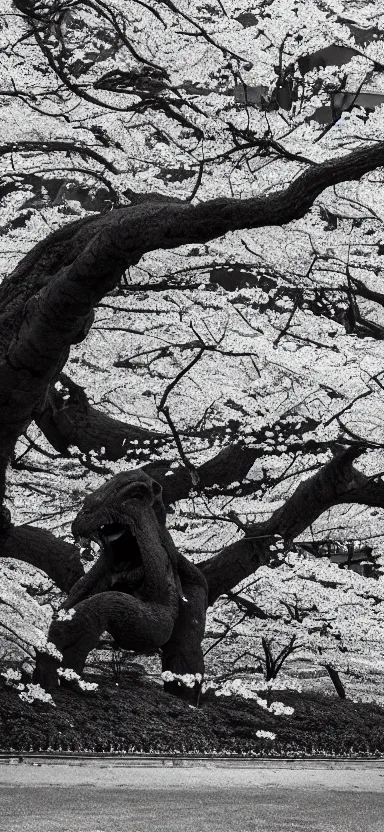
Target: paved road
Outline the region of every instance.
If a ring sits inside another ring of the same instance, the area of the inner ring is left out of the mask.
[[[384,767],[286,768],[236,768],[194,767],[189,769],[121,767],[106,763],[95,765],[0,765],[0,830],[6,832],[384,832]]]

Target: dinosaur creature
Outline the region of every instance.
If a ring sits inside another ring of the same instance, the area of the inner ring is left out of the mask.
[[[62,665],[81,673],[89,652],[96,647],[103,632],[107,631],[121,648],[145,652],[161,648],[163,668],[177,674],[205,672],[201,644],[204,632],[207,603],[207,584],[200,570],[178,552],[165,525],[166,515],[159,484],[142,470],[117,474],[84,500],[83,507],[71,525],[75,538],[91,538],[100,545],[99,557],[89,571],[74,584],[64,606],[71,616],[53,620],[49,632],[49,638],[63,655]],[[58,661],[41,652],[37,657],[34,679],[48,690],[57,684]],[[168,682],[164,687],[176,695],[181,689],[176,682]]]

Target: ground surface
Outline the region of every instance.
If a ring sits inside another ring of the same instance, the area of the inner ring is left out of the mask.
[[[186,769],[127,767],[102,763],[82,766],[45,764],[38,766],[22,764],[0,766],[0,832],[224,832],[326,832],[382,832],[384,809],[384,764],[380,767],[296,767],[220,768],[197,767]]]
[[[99,679],[100,686],[95,695],[87,696],[60,688],[54,695],[55,707],[48,704],[28,704],[21,701],[16,691],[0,683],[0,750],[33,751],[67,751],[175,753],[279,754],[384,754],[384,709],[374,705],[344,701],[317,693],[280,693],[277,697],[295,708],[293,717],[274,717],[252,701],[233,697],[216,698],[213,694],[197,709],[163,692],[162,687],[149,680],[142,672],[132,670],[117,686],[111,678]],[[277,736],[273,743],[258,738],[255,733],[260,729],[274,732]]]

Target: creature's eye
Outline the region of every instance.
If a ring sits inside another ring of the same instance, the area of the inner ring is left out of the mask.
[[[147,487],[145,484],[137,483],[139,484],[132,485],[125,489],[121,495],[122,498],[126,500],[137,499],[141,500],[149,496],[149,492]]]
[[[145,493],[144,489],[138,488],[130,491],[128,496],[132,499],[142,499],[145,495],[146,491]]]

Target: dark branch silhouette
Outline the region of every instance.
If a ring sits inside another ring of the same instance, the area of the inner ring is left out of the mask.
[[[4,501],[7,465],[17,440],[35,417],[39,421],[55,447],[54,429],[43,420],[49,418],[49,395],[54,402],[53,386],[65,366],[71,345],[83,341],[92,325],[94,309],[106,293],[114,289],[129,266],[137,263],[146,252],[213,240],[231,231],[286,224],[305,215],[318,195],[330,185],[358,178],[384,164],[384,141],[306,169],[287,187],[275,193],[242,200],[221,198],[194,205],[163,200],[143,202],[127,208],[116,209],[105,215],[88,217],[51,234],[30,252],[0,287],[0,503]],[[325,510],[337,504],[353,502],[384,507],[384,487],[379,479],[365,477],[351,463],[366,447],[356,443],[338,454],[313,476],[301,483],[286,503],[264,522],[244,528],[245,536],[199,566],[201,586],[208,584],[209,604],[274,557],[271,547],[277,534],[287,541],[293,540]],[[62,543],[50,536],[52,551],[48,554],[48,539],[31,527],[14,528],[6,512],[0,514],[4,555],[18,557],[43,568],[66,590],[80,577],[81,569],[73,547],[65,549]],[[183,607],[179,616],[173,589],[172,603],[164,599],[164,630],[159,641],[169,644],[165,665],[176,673],[192,672],[201,673],[201,625],[193,637],[193,621]],[[114,630],[112,606],[120,598],[121,610],[135,607],[130,592],[121,593],[112,586],[75,602],[75,622],[90,603],[99,605],[100,622]],[[234,453],[226,448],[197,472],[199,486],[215,482],[231,482]],[[165,502],[171,502],[189,494],[193,485],[190,471],[182,467],[166,479]],[[175,553],[174,586],[179,576],[183,592],[188,596],[188,561]],[[238,473],[246,474],[254,458],[254,451],[243,448],[239,450]],[[65,627],[54,633],[69,662]],[[95,640],[95,628],[91,625],[87,645],[81,648],[81,662]],[[87,428],[78,429],[79,444],[84,441]],[[88,409],[81,395],[77,407]],[[128,628],[134,619],[129,611],[126,623]],[[88,410],[87,418],[96,420],[96,415]],[[152,465],[146,467],[147,473],[154,474]],[[68,553],[67,570],[63,563]],[[154,603],[150,590],[149,604]],[[103,431],[107,430],[104,416]]]

